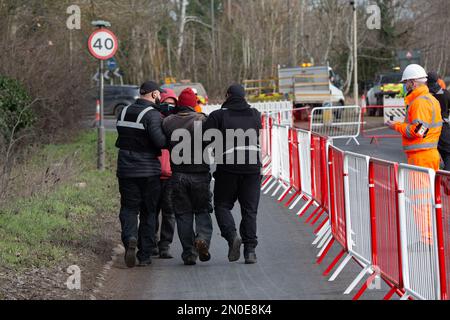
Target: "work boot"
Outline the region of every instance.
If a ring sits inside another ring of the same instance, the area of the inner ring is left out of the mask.
[[[184,265],[188,266],[192,266],[196,265],[196,263],[197,257],[193,255],[188,257],[184,260]]]
[[[200,261],[202,262],[206,262],[210,260],[211,259],[211,255],[210,255],[208,246],[205,240],[196,240],[195,242],[195,246],[198,252]]]
[[[159,258],[162,259],[173,259],[173,256],[170,254],[169,249],[160,249],[159,252]]]
[[[155,247],[155,248],[152,249],[151,256],[154,257],[158,257],[160,255],[159,250],[159,249]]]
[[[137,239],[133,237],[129,239],[128,244],[126,249],[124,258],[126,266],[129,268],[131,268],[135,267],[136,263],[136,255]]]
[[[244,251],[245,264],[256,264],[257,262],[257,258],[255,250],[255,248],[245,248]]]
[[[136,266],[141,267],[146,267],[151,265],[152,263],[152,262],[151,258],[143,261],[139,261],[138,265]]]
[[[232,240],[233,241],[229,241],[229,249],[228,258],[230,262],[235,262],[239,260],[240,258],[240,251],[242,243],[242,240],[236,234]]]

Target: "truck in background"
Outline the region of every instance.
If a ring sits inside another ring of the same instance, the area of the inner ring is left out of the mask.
[[[338,75],[328,66],[314,66],[310,65],[300,67],[286,68],[278,67],[278,77],[264,80],[248,80],[244,81],[244,85],[251,102],[270,101],[288,99],[294,102],[294,109],[305,108],[311,109],[325,105],[345,106],[345,98],[342,89],[342,81]],[[303,117],[308,117],[309,113],[294,111],[294,116],[299,120]]]

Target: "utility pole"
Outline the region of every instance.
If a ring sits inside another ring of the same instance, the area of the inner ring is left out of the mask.
[[[359,98],[358,77],[358,46],[357,39],[358,41],[357,32],[357,5],[356,0],[355,1],[351,1],[350,3],[353,7],[353,16],[354,42],[354,53],[353,51],[354,57],[354,93],[355,105],[359,105]]]
[[[216,65],[216,61],[215,40],[215,1],[213,0],[211,0],[211,23],[212,41],[211,47],[212,49],[212,59],[213,67],[217,66]]]

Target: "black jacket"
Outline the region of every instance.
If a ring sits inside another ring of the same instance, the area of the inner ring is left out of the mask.
[[[262,168],[259,148],[259,135],[262,128],[261,115],[259,111],[252,108],[242,96],[232,95],[226,100],[221,109],[211,113],[208,118],[205,125],[205,130],[213,129],[217,129],[221,131],[224,139],[222,163],[217,165],[217,171],[221,171],[238,174],[259,174]],[[253,132],[257,138],[253,142],[246,138],[244,143],[240,142],[236,139],[229,141],[229,145],[227,145],[227,130],[237,130],[240,129],[247,132]],[[237,164],[237,160],[241,157],[245,157],[245,162]],[[230,155],[234,152],[234,156]],[[235,161],[231,161],[233,157]]]
[[[124,121],[127,123],[135,123],[139,126],[143,126],[141,129],[132,127],[120,126],[122,115],[120,114],[118,118],[118,138],[115,146],[120,149],[118,155],[117,176],[120,178],[138,178],[156,176],[161,175],[161,167],[158,158],[161,154],[161,150],[167,146],[167,140],[162,129],[162,117],[155,104],[143,99],[139,99],[133,104],[127,108]],[[140,114],[148,107],[154,108],[145,114],[139,123],[136,123]]]
[[[203,137],[203,126],[206,120],[206,115],[202,113],[197,113],[193,108],[178,106],[176,114],[171,115],[164,119],[163,124],[163,129],[168,141],[171,154],[171,166],[172,172],[189,173],[210,173],[210,168],[209,164],[205,163],[203,157],[204,148]],[[190,144],[187,144],[184,138],[177,138],[176,141],[172,141],[172,134],[178,129],[186,129],[190,136]],[[190,148],[190,158],[180,163],[175,164],[173,156],[175,154],[182,158],[186,156],[183,151],[178,149],[183,147]],[[199,125],[197,132],[197,136],[195,133],[195,125]],[[171,152],[176,148],[175,152]]]
[[[439,143],[439,149],[450,153],[450,125],[448,121],[449,120],[450,106],[450,91],[442,89],[437,83],[434,85],[429,86],[430,92],[439,102],[441,107],[441,111],[442,117],[444,121],[442,132]]]

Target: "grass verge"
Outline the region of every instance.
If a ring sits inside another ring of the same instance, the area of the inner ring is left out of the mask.
[[[106,140],[107,152],[107,169],[103,172],[97,172],[96,167],[96,131],[90,130],[81,133],[72,143],[56,145],[48,145],[42,148],[32,156],[22,168],[22,187],[27,188],[27,175],[32,175],[33,171],[43,170],[48,172],[43,176],[43,185],[53,178],[54,187],[41,192],[33,191],[32,196],[24,198],[15,198],[8,201],[0,209],[0,268],[17,271],[29,268],[40,268],[52,266],[68,258],[75,251],[80,248],[90,247],[102,234],[102,219],[116,217],[119,204],[118,189],[116,184],[115,167],[116,151],[114,145],[116,134],[108,131]],[[56,178],[48,174],[49,168],[61,167]],[[64,179],[64,171],[72,173]],[[51,159],[51,163],[46,162]]]

